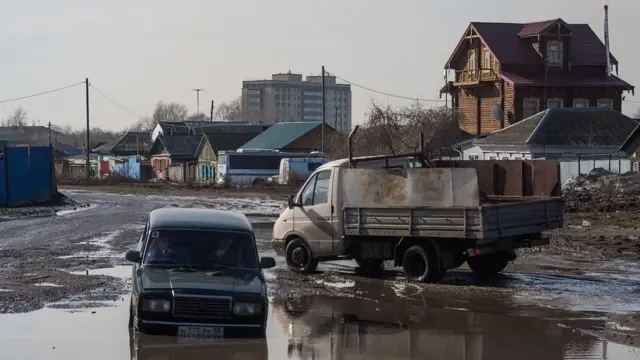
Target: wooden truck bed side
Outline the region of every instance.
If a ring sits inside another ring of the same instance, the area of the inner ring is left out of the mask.
[[[535,234],[562,227],[563,221],[562,200],[557,198],[538,200],[531,200],[470,207],[368,207],[364,208],[350,207],[345,207],[343,211],[345,235],[360,236],[408,236],[454,238],[487,239],[522,235]]]

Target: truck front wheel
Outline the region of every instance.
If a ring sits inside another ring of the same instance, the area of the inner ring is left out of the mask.
[[[414,245],[408,248],[404,254],[402,263],[404,275],[409,281],[426,283],[427,282],[437,282],[442,278],[438,264],[437,255],[431,246]]]
[[[305,242],[300,237],[292,240],[287,244],[285,252],[286,262],[289,269],[295,272],[302,273],[310,273],[316,270],[318,263],[317,259],[314,258],[311,251]]]
[[[511,253],[507,251],[501,251],[501,252],[471,257],[467,259],[467,263],[470,269],[476,274],[480,276],[488,276],[495,275],[504,270],[513,257]]]

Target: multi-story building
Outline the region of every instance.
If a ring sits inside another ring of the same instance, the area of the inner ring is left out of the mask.
[[[498,130],[535,114],[547,108],[572,107],[607,107],[621,112],[623,92],[635,90],[633,86],[611,73],[607,66],[615,66],[617,75],[618,60],[608,53],[605,46],[588,24],[569,24],[560,19],[531,23],[488,23],[472,22],[467,28],[445,66],[446,71],[455,70],[455,77],[440,92],[450,94],[453,108],[459,110],[462,116],[459,122],[460,128],[474,135],[478,135]]]
[[[308,121],[322,121],[322,76],[308,76],[304,80],[302,74],[289,73],[273,74],[271,80],[261,80],[243,81],[242,98],[242,104],[243,118],[251,123],[271,124],[279,122]],[[340,132],[348,132],[351,128],[351,89],[349,84],[338,84],[335,77],[325,75],[325,122]]]

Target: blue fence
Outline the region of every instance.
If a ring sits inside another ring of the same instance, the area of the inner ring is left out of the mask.
[[[115,164],[115,171],[118,175],[138,180],[140,180],[140,162],[138,158],[134,157],[129,157],[125,162],[119,162]]]
[[[0,166],[0,205],[14,205],[30,203],[44,202],[51,200],[55,191],[55,185],[53,182],[52,155],[50,147],[6,147],[1,155]]]

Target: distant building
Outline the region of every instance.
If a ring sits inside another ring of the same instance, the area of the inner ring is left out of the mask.
[[[243,119],[255,124],[272,124],[280,122],[322,121],[322,76],[308,76],[304,80],[302,75],[289,72],[282,74],[273,74],[271,80],[259,80],[243,81],[242,96],[242,103]],[[351,110],[351,88],[349,84],[337,84],[335,76],[325,76],[325,120],[327,124],[341,132],[350,132],[352,119]]]

